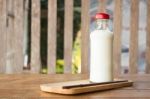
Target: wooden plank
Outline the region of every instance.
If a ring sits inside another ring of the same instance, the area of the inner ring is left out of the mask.
[[[6,0],[0,0],[0,73],[5,73],[6,69],[5,67],[6,63],[6,45],[5,47],[6,39]]]
[[[47,92],[62,94],[70,95],[77,94],[86,93],[98,91],[102,91],[115,89],[123,87],[127,87],[132,86],[133,82],[130,82],[126,80],[127,81],[114,81],[110,82],[94,83],[90,83],[89,80],[78,80],[76,81],[70,81],[64,82],[54,83],[44,84],[40,85],[42,91]]]
[[[24,59],[23,54],[23,0],[15,0],[14,3],[14,47],[15,53],[14,60],[15,58],[14,62],[15,62],[13,67],[13,71],[14,73],[18,73],[22,72],[23,68],[23,63]]]
[[[14,34],[15,36],[14,31],[14,2],[11,0],[7,0],[7,16],[8,14],[7,19],[7,50],[6,65],[6,73],[13,73],[13,68],[12,68],[15,64],[14,65],[15,61],[14,57],[15,55],[15,51],[14,47],[15,39]]]
[[[150,73],[150,18],[149,20],[150,16],[150,0],[147,0],[147,25],[146,30],[147,28],[146,41],[146,73]]]
[[[98,11],[101,12],[106,12],[106,0],[98,0],[99,2]]]
[[[57,74],[52,75],[48,75],[32,74],[20,74],[6,75],[2,74],[4,75],[0,75],[0,96],[3,97],[8,98],[8,99],[13,96],[18,97],[19,99],[23,97],[32,98],[44,98],[42,97],[53,99],[53,98],[60,99],[83,99],[86,97],[90,97],[90,99],[102,99],[120,99],[121,97],[125,99],[127,98],[130,99],[149,99],[150,95],[150,75],[144,76],[144,77],[141,75],[135,75],[133,78],[135,77],[139,78],[139,81],[132,80],[134,81],[134,83],[133,87],[130,87],[112,90],[103,92],[101,91],[93,93],[83,94],[73,96],[54,94],[50,94],[43,92],[39,90],[39,86],[40,84],[49,83],[71,81],[79,80],[88,79],[88,75],[82,74],[75,74],[77,75],[72,74],[70,75],[66,74],[56,75]],[[141,79],[145,79],[147,81],[145,81]],[[128,79],[128,78],[129,77],[125,78]],[[124,76],[126,76],[125,74]],[[130,78],[130,75],[129,76]]]
[[[139,18],[138,20],[139,16],[139,1],[137,0],[131,0],[131,13],[130,28],[131,26],[130,35],[130,41],[129,56],[129,72],[132,74],[139,72],[137,71],[138,63],[138,30]]]
[[[41,72],[40,71],[41,66],[40,51],[40,28],[41,30],[40,23],[40,15],[41,17],[40,10],[41,10],[40,5],[40,0],[32,0],[32,14],[31,21],[32,19],[31,28],[31,71],[37,73]]]
[[[113,72],[114,70],[114,75],[115,77],[119,76],[119,75],[121,72],[121,66],[120,68],[121,64],[121,39],[122,25],[122,0],[115,0],[115,4],[114,15],[114,32],[113,30],[114,34],[113,49],[113,64],[114,68]]]
[[[57,18],[57,0],[49,0],[48,3],[48,58],[47,62],[48,68],[48,73],[55,73],[56,59],[56,33],[57,25],[56,27],[57,21],[56,22]]]
[[[73,0],[65,0],[65,17],[64,22],[65,20],[64,35],[64,59],[65,63],[64,67],[65,65],[64,69],[64,73],[71,73],[72,59],[72,47],[73,43],[72,45],[73,41]]]
[[[82,4],[80,5],[82,5],[81,14],[81,73],[86,73],[88,72],[89,62],[89,33],[90,35],[89,31],[90,19],[89,12],[90,4],[90,0],[82,0]]]
[[[122,74],[121,76],[120,74],[118,79],[126,79],[131,80],[135,82],[135,81],[144,82],[148,82],[150,79],[149,80],[150,74],[125,74],[127,75]]]

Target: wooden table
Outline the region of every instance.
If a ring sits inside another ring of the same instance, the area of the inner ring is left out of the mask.
[[[135,81],[133,87],[129,87],[112,90],[99,92],[87,93],[88,94],[73,95],[67,96],[69,95],[63,95],[48,93],[40,91],[40,84],[50,83],[55,82],[65,81],[76,80],[87,79],[88,77],[87,75],[83,74],[78,75],[62,74],[49,75],[35,74],[13,74],[11,75],[0,75],[0,98],[10,98],[14,97],[19,99],[22,98],[38,98],[38,97],[42,98],[51,97],[50,99],[54,98],[61,99],[84,99],[88,97],[88,99],[100,99],[97,97],[103,97],[104,99],[108,99],[114,97],[113,99],[124,97],[136,97],[136,99],[137,99],[138,96],[140,99],[145,97],[150,98],[150,78],[148,79],[147,80],[148,76],[139,76],[141,77],[135,76],[129,78],[132,79]]]

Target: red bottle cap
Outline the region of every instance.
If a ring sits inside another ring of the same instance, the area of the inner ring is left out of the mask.
[[[109,15],[106,13],[96,13],[95,18],[96,19],[109,19]]]

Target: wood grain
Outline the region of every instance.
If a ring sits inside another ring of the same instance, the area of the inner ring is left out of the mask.
[[[0,0],[0,73],[5,73],[6,69],[5,65],[6,67],[6,43],[5,45],[6,41],[6,1],[4,0]]]
[[[128,80],[116,81],[105,82],[95,83],[91,83],[91,82],[87,80],[87,83],[80,84],[82,83],[82,82],[78,84],[68,85],[63,85],[62,88],[65,89],[69,89],[82,87],[95,86],[100,85],[111,84],[115,83],[128,82]]]
[[[109,83],[103,83],[99,84],[101,83],[97,84],[96,83],[94,84],[95,83],[92,84],[88,81],[90,80],[79,80],[75,81],[70,81],[66,82],[52,83],[44,84],[40,85],[41,90],[47,92],[56,93],[69,95],[78,94],[92,92],[98,91],[102,91],[114,89],[123,87],[127,87],[132,86],[132,82],[125,81],[123,82],[116,82],[118,81],[114,82],[116,81]]]
[[[14,27],[14,2],[11,0],[7,0],[7,50],[6,65],[6,73],[13,73],[13,71],[12,66],[16,65],[14,64],[15,62],[15,58],[14,60],[15,54],[15,48],[14,47],[15,39],[14,34],[15,36]]]
[[[90,19],[89,12],[90,4],[90,0],[82,0],[81,16],[81,73],[86,73],[88,72],[89,62],[89,33],[90,35],[89,31]]]
[[[56,43],[57,45],[56,41],[56,37],[57,31],[56,33],[57,25],[56,27],[57,21],[57,0],[49,0],[48,3],[48,57],[47,61],[48,69],[48,73],[51,74],[55,73],[56,59]]]
[[[31,32],[31,71],[37,73],[41,72],[40,71],[41,65],[40,50],[40,35],[41,29],[40,24],[41,26],[40,22],[40,18],[41,14],[40,15],[41,8],[40,1],[38,0],[32,0],[32,14],[31,21],[32,19]]]
[[[7,75],[2,75],[1,73],[0,78],[0,97],[3,98],[3,97],[6,98],[11,99],[12,97],[16,98],[16,97],[20,99],[21,98],[48,98],[67,99],[83,99],[87,98],[94,99],[96,98],[97,99],[101,98],[106,99],[113,99],[126,98],[131,99],[129,98],[142,99],[140,98],[144,99],[146,97],[147,99],[150,98],[150,77],[149,77],[150,75],[140,76],[137,75],[132,78],[139,78],[142,80],[138,81],[134,81],[133,86],[134,87],[130,87],[112,90],[106,91],[101,91],[92,93],[82,94],[70,96],[56,94],[46,93],[41,91],[40,88],[40,84],[62,82],[67,81],[80,80],[87,79],[87,74],[68,75],[69,74],[52,74],[48,75],[36,74],[23,74],[17,75],[19,74]],[[141,79],[145,79],[147,81],[145,81]]]
[[[114,74],[115,77],[119,76],[119,75],[121,72],[121,66],[120,68],[121,64],[121,39],[122,25],[122,0],[115,0],[115,4],[114,15],[114,27],[113,25],[114,31],[113,30],[114,34],[113,47],[113,60]]]
[[[98,7],[98,11],[101,12],[106,12],[106,1],[108,0],[97,0],[99,1],[98,5],[99,3]]]
[[[138,20],[139,16],[139,1],[137,0],[131,0],[131,14],[130,18],[131,16],[130,25],[131,28],[130,33],[130,43],[129,47],[130,45],[129,52],[129,71],[131,74],[139,72],[137,71],[138,65],[138,30],[139,18]]]
[[[23,0],[15,0],[14,3],[14,48],[15,52],[14,61],[13,72],[16,73],[21,73],[23,69],[23,63],[24,59],[23,54]]]
[[[150,16],[150,0],[147,0],[147,25],[146,30],[147,28],[146,41],[146,73],[150,73],[150,18],[149,20]]]
[[[73,0],[65,0],[65,17],[64,22],[65,20],[64,35],[64,62],[65,60],[64,69],[64,73],[71,73],[72,59],[72,52],[73,38]]]
[[[144,81],[142,82],[148,82],[150,80],[148,79],[150,76],[150,74],[129,74],[123,75],[125,74],[121,74],[117,77],[120,79],[126,79],[134,81],[140,81],[138,82],[142,81],[140,82]]]

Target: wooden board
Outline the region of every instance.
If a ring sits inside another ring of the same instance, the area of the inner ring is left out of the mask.
[[[62,82],[56,83],[44,84],[40,85],[41,90],[45,92],[48,92],[62,94],[69,94],[67,95],[71,94],[69,95],[84,93],[98,91],[100,91],[112,89],[119,88],[123,87],[132,86],[133,82],[131,81],[127,81],[111,83],[107,82],[109,83],[101,84],[89,85],[87,84],[91,84],[92,83],[88,80],[77,80],[79,81],[74,81]],[[87,85],[89,86],[84,86],[82,85]],[[73,86],[78,86],[76,87],[71,87]],[[92,84],[94,84],[93,82]]]
[[[31,20],[32,20],[31,24],[32,22],[31,27],[31,71],[34,73],[39,73],[40,71],[41,66],[40,51],[40,33],[41,29],[40,31],[41,25],[40,27],[41,22],[40,21],[41,15],[40,11],[41,11],[40,5],[40,1],[38,0],[32,0],[32,15]]]
[[[71,73],[72,59],[72,53],[73,39],[73,6],[74,0],[65,0],[65,13],[64,26],[65,24],[64,31],[64,73]]]
[[[114,1],[115,5],[114,12],[114,17],[113,15],[114,19],[113,26],[114,30],[113,31],[114,35],[113,46],[113,65],[114,77],[118,78],[118,77],[121,73],[121,37],[122,33],[121,35],[122,31],[122,5],[123,7],[122,2],[122,0],[116,0]]]
[[[48,50],[47,54],[48,52],[47,56],[48,55],[47,59],[48,73],[49,74],[55,74],[56,64],[56,50],[57,44],[56,46],[57,42],[56,38],[57,36],[57,29],[56,31],[57,25],[57,0],[48,0],[48,48],[47,52]]]
[[[89,13],[90,5],[90,0],[82,0],[81,3],[82,6],[81,11],[81,73],[88,73],[89,59],[89,33],[90,17]]]
[[[5,73],[6,69],[5,67],[6,63],[5,59],[6,57],[6,45],[5,47],[6,39],[6,11],[5,13],[6,9],[6,1],[4,0],[0,0],[0,64],[1,62],[0,67],[0,73]]]
[[[130,37],[129,52],[129,73],[133,74],[137,74],[138,72],[138,37],[139,21],[139,1],[137,0],[131,0],[131,14],[130,18],[131,16],[130,26],[131,30],[130,31]]]
[[[13,67],[11,64],[12,70],[11,68],[12,72],[10,73],[22,73],[23,69],[24,58],[23,51],[23,47],[24,49],[23,44],[24,28],[24,19],[23,8],[24,4],[23,6],[23,0],[14,0],[13,4],[14,2],[14,35],[12,36],[13,38],[14,43],[13,44],[13,49],[11,50],[14,50],[14,63]]]
[[[146,40],[146,73],[150,73],[150,60],[149,62],[150,56],[150,18],[149,20],[150,14],[150,0],[148,0],[147,3],[147,26],[146,31],[147,29]]]

